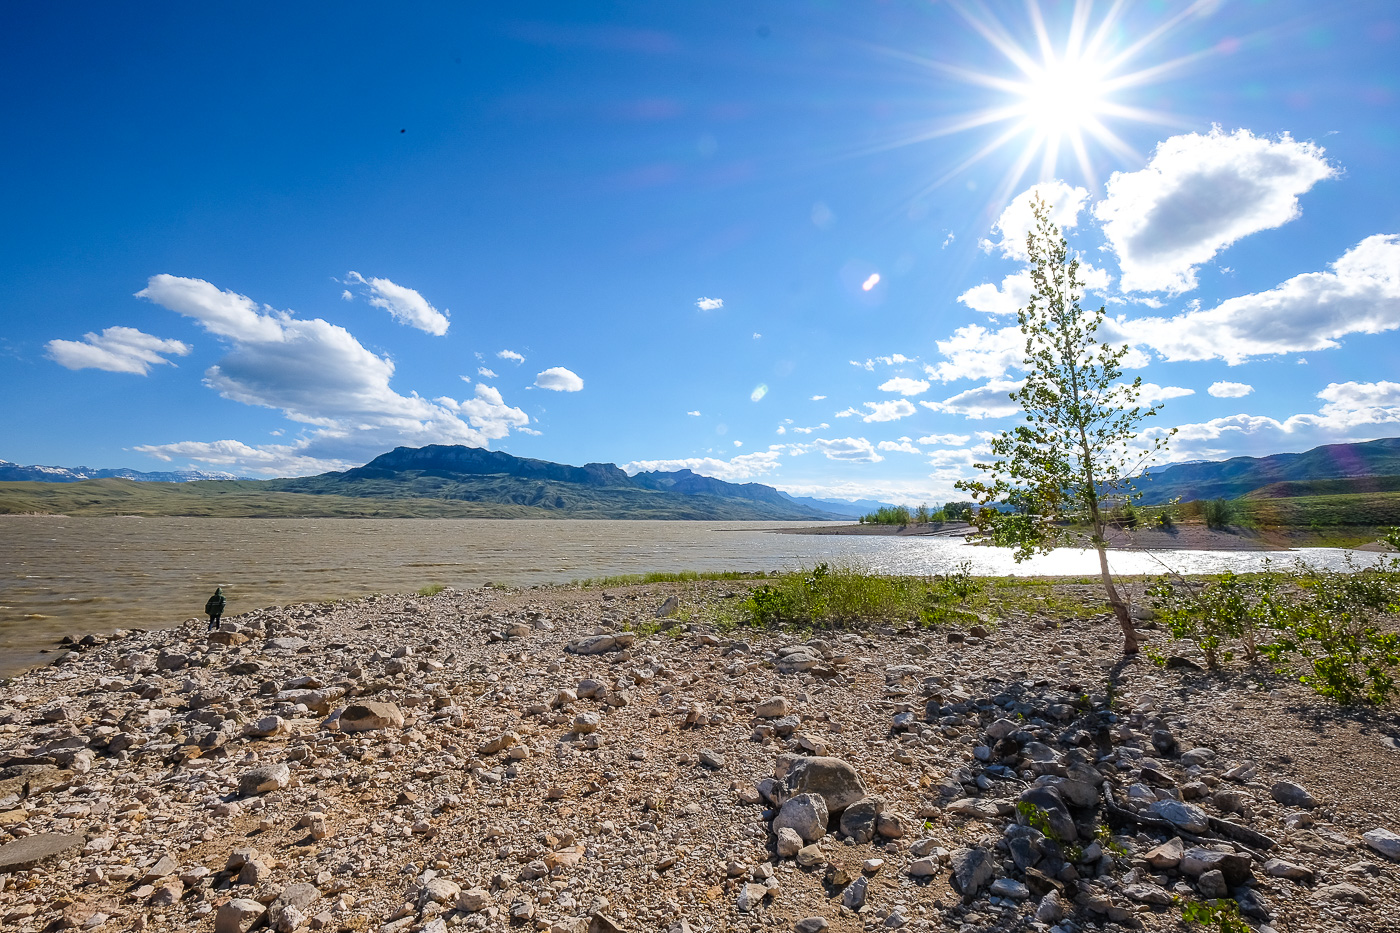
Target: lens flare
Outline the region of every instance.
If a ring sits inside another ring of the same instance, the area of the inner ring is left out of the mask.
[[[769,389],[766,384],[758,384],[751,393],[750,397],[752,402],[758,402],[768,393]]]
[[[869,277],[865,279],[861,286],[862,290],[868,292],[870,291],[880,282],[881,278],[878,273],[872,273]]]

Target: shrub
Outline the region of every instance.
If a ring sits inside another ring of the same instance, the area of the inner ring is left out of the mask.
[[[918,620],[925,624],[941,622],[960,613],[959,605],[981,591],[982,583],[971,577],[967,564],[952,573],[923,578],[877,575],[821,563],[809,571],[785,574],[753,589],[740,608],[751,624],[762,627],[799,626],[827,626],[880,621],[891,622]]]
[[[860,522],[887,525],[908,525],[911,521],[911,514],[908,508],[904,506],[886,506],[861,517]]]
[[[439,583],[435,583],[423,587],[418,590],[417,595],[424,597],[430,597],[435,596],[441,593],[446,589],[445,585]]]
[[[1223,529],[1230,523],[1234,510],[1231,504],[1222,498],[1218,498],[1202,502],[1202,515],[1208,528]]]

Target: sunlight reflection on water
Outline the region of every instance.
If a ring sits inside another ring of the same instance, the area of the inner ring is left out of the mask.
[[[793,523],[469,520],[87,518],[0,515],[0,675],[26,666],[64,634],[169,626],[198,615],[214,586],[224,586],[231,615],[273,604],[412,590],[435,583],[466,588],[490,581],[516,585],[565,582],[595,576],[676,570],[789,570],[825,561],[890,573],[922,575],[950,571],[966,560],[978,575],[1093,575],[1098,569],[1093,551],[1063,550],[1016,565],[1008,550],[969,546],[958,539],[774,534]],[[1347,554],[1363,567],[1380,555],[1336,549],[1308,549],[1290,552],[1167,551],[1111,554],[1114,573],[1206,572],[1259,569],[1270,556],[1277,565],[1302,557],[1319,566],[1342,567]]]

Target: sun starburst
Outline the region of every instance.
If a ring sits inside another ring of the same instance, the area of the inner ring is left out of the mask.
[[[1124,41],[1126,0],[1114,0],[1096,20],[1093,0],[1076,0],[1068,21],[1052,35],[1037,0],[1026,0],[1026,19],[1034,36],[1019,41],[984,4],[974,7],[956,1],[953,5],[966,23],[995,49],[1010,67],[1002,75],[945,61],[894,53],[960,83],[987,89],[991,99],[983,106],[891,143],[903,145],[976,130],[990,131],[988,139],[929,186],[933,189],[998,154],[1012,155],[996,198],[1004,199],[1033,169],[1044,182],[1072,164],[1089,187],[1095,187],[1109,162],[1136,164],[1142,157],[1113,129],[1114,122],[1129,121],[1183,129],[1193,124],[1182,116],[1131,104],[1131,93],[1159,81],[1215,50],[1209,49],[1149,64],[1152,52],[1161,50],[1164,37],[1184,23],[1214,8],[1219,0],[1194,0],[1132,41]]]

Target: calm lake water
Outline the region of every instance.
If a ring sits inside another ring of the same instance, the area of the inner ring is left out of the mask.
[[[886,573],[925,574],[948,571],[966,560],[977,574],[1078,575],[1098,573],[1093,552],[1067,549],[1017,565],[1007,550],[972,546],[947,538],[788,535],[772,533],[794,523],[734,522],[322,519],[77,518],[44,516],[0,516],[0,676],[38,662],[61,635],[174,625],[198,615],[215,586],[224,586],[230,616],[268,605],[418,589],[431,583],[467,588],[491,581],[515,585],[564,582],[591,577],[652,571],[793,569],[823,561],[861,566]],[[1116,573],[1204,572],[1261,567],[1267,552],[1158,551],[1112,555]],[[1276,563],[1300,556],[1323,566],[1340,566],[1348,553],[1361,565],[1374,561],[1378,555],[1331,548],[1271,554]]]

